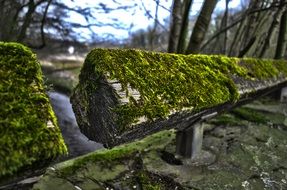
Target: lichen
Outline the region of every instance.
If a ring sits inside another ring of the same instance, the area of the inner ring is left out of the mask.
[[[54,158],[60,154],[64,154],[67,150],[63,140],[59,129],[57,125],[57,121],[52,109],[48,98],[43,87],[42,75],[40,65],[35,56],[28,48],[20,44],[14,43],[8,43],[0,42],[0,97],[1,101],[0,112],[0,143],[1,147],[0,152],[0,178],[15,173],[25,166],[26,167],[38,161],[42,161]]]

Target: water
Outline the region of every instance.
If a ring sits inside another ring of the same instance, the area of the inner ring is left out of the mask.
[[[81,133],[79,128],[78,127],[74,113],[71,106],[69,97],[63,94],[56,92],[49,92],[48,94],[50,98],[52,106],[56,115],[57,116],[59,125],[61,129],[62,134],[69,151],[69,158],[79,156],[99,149],[104,148],[102,144],[91,141],[84,135]]]

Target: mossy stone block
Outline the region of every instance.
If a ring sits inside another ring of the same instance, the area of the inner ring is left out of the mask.
[[[131,135],[122,136],[138,127],[145,128],[139,132],[147,134],[150,134],[147,128],[155,127],[157,132],[160,127],[167,129],[171,128],[167,123],[164,127],[160,122],[164,120],[170,120],[173,116],[185,113],[193,114],[225,104],[233,105],[241,98],[246,97],[250,93],[271,87],[287,80],[287,65],[286,61],[280,60],[279,61],[248,58],[242,59],[217,55],[186,55],[152,52],[130,49],[104,49],[96,48],[89,53],[86,58],[79,77],[79,83],[74,90],[71,100],[78,124],[82,132],[90,139],[102,143],[108,147],[132,140]],[[184,117],[178,120],[184,121]],[[135,135],[135,139],[141,137]],[[178,126],[173,125],[174,129]]]
[[[253,120],[250,120],[244,123],[228,123],[228,126],[222,123],[217,126],[212,126],[205,136],[203,151],[214,155],[216,159],[211,161],[206,158],[199,162],[192,162],[188,159],[174,156],[176,146],[175,141],[176,136],[175,131],[162,131],[135,142],[118,146],[112,149],[101,150],[70,160],[63,162],[53,166],[53,170],[48,170],[38,182],[34,186],[33,190],[38,190],[53,189],[54,184],[59,184],[59,180],[63,186],[72,189],[70,182],[78,189],[88,190],[99,189],[198,189],[203,190],[210,189],[214,190],[231,189],[287,189],[286,178],[287,180],[287,161],[286,157],[287,153],[287,138],[286,140],[287,131],[264,124]],[[219,136],[215,134],[219,129],[224,136]],[[179,162],[170,162],[171,155]],[[263,110],[252,110],[261,115]],[[274,104],[264,103],[268,107],[273,107]],[[227,114],[238,120],[236,116],[231,113]],[[282,108],[278,103],[276,109]],[[273,124],[277,119],[269,121]]]
[[[54,185],[52,184],[63,184],[63,187],[73,189],[70,185],[71,181],[74,186],[89,190],[92,189],[116,189],[109,186],[114,184],[114,181],[118,181],[118,189],[135,189],[131,188],[134,184],[140,182],[146,187],[153,185],[159,186],[160,180],[155,183],[149,183],[150,179],[140,166],[142,163],[134,164],[140,160],[141,160],[142,156],[151,151],[156,151],[162,149],[172,142],[175,137],[175,133],[174,129],[169,131],[162,131],[135,142],[118,146],[111,149],[104,149],[93,152],[89,154],[59,163],[48,169],[44,176],[34,185],[33,189],[38,190],[53,189]],[[122,188],[122,185],[128,181],[130,181],[128,185],[133,184],[133,185],[129,188]],[[136,179],[132,179],[134,175],[139,175]],[[142,188],[146,190],[151,188]],[[60,187],[59,187],[59,189],[65,189]]]
[[[65,154],[67,150],[50,103],[48,97],[45,93],[40,65],[35,56],[27,47],[17,43],[10,43],[0,42],[0,100],[1,104],[0,109],[0,178],[14,174],[23,168],[30,167],[33,163],[37,163],[57,157],[58,155]]]

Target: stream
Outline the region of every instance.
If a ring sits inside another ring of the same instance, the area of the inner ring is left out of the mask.
[[[65,95],[58,92],[48,92],[48,94],[50,98],[53,109],[58,119],[58,123],[62,133],[65,142],[68,148],[69,153],[68,158],[72,158],[103,148],[102,144],[91,141],[84,135],[81,133],[79,128],[78,127],[74,113],[71,106],[69,97]]]

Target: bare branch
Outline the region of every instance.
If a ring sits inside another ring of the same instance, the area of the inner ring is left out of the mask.
[[[170,9],[164,6],[159,3],[158,6],[167,11],[171,13]],[[153,1],[157,3],[157,0],[153,0]]]
[[[159,19],[156,19],[152,16],[150,12],[145,6],[143,2],[143,0],[141,0],[141,3],[144,10],[149,19],[154,19],[159,25],[160,27],[161,25],[162,29],[165,29],[163,30],[168,31],[165,26],[161,24],[158,20]]]
[[[259,56],[261,58],[263,57],[270,44],[270,39],[274,31],[274,30],[279,23],[278,18],[279,20],[279,17],[284,10],[284,1],[286,0],[282,0],[279,2],[281,2],[278,9],[275,13],[273,17],[274,17],[274,18],[270,26],[262,48],[260,53]]]
[[[202,45],[201,50],[205,49],[207,45],[215,39],[220,35],[228,30],[232,28],[244,20],[246,16],[252,14],[262,11],[266,11],[277,7],[277,8],[281,5],[275,4],[274,4],[269,7],[261,9],[254,10],[249,12],[247,12],[244,14],[238,19],[226,27],[221,30],[217,32],[211,37]],[[285,5],[287,4],[287,2],[285,3],[282,4]]]

